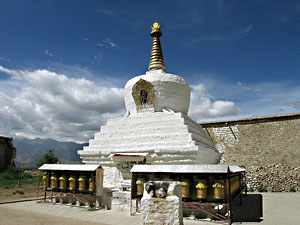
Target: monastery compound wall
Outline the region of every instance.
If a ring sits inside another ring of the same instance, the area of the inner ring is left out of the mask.
[[[0,136],[0,171],[5,169],[10,166],[14,165],[14,163],[13,162],[16,157],[16,149],[13,145],[13,140],[12,138]]]
[[[249,184],[252,189],[257,189],[259,185],[263,186],[272,191],[289,191],[292,189],[300,190],[300,112],[293,114],[287,114],[248,118],[235,120],[200,123],[202,127],[209,135],[219,151],[224,153],[222,161],[234,165],[241,165],[245,166],[248,172]]]

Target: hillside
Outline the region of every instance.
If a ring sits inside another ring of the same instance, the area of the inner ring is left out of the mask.
[[[40,138],[32,139],[20,139],[14,138],[13,143],[17,150],[17,154],[15,162],[17,166],[23,163],[25,167],[31,167],[35,166],[36,161],[40,159],[49,149],[55,149],[54,153],[61,163],[80,163],[81,161],[79,156],[76,151],[83,149],[83,146],[88,145],[87,143],[83,144],[80,144],[72,142],[60,142],[55,140],[49,139],[38,139]]]

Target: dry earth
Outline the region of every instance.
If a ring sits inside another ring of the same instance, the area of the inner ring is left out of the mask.
[[[21,185],[21,187],[15,186],[17,187],[5,188],[0,188],[0,203],[3,202],[20,200],[24,199],[28,199],[37,198],[38,194],[38,184],[29,184],[27,185]],[[40,191],[39,196],[41,197],[43,196],[43,192]],[[23,194],[19,194],[20,193],[25,193]]]
[[[11,225],[54,225],[58,224],[71,225],[97,225],[113,225],[118,224],[131,225],[140,224],[140,215],[130,216],[128,212],[119,212],[110,210],[90,211],[84,208],[73,207],[62,205],[54,205],[50,203],[36,203],[36,201],[27,201],[29,202],[24,202],[0,204],[0,216],[1,220],[0,224]],[[300,205],[300,192],[295,193],[263,193],[263,220],[260,222],[252,222],[242,223],[246,225],[300,225],[299,213]],[[30,186],[25,185],[21,188],[7,189],[2,188],[0,191],[0,203],[6,201],[14,201],[26,198],[36,198],[37,186],[29,185]],[[184,225],[205,225],[222,224],[218,222],[212,222],[188,220],[184,219]],[[13,194],[17,190],[22,190],[26,193],[23,195]],[[234,223],[234,225],[241,224],[241,223]]]
[[[3,207],[2,208],[0,204],[0,216],[1,220],[0,224],[11,225],[21,225],[19,224],[26,225],[56,225],[60,224],[69,225],[106,225],[108,224],[90,222],[67,218],[64,217],[54,216],[42,214],[35,212],[30,212],[18,209],[14,209]]]

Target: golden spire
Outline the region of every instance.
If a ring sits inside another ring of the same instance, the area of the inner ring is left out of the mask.
[[[164,72],[166,68],[165,64],[161,48],[160,40],[160,36],[162,36],[162,33],[160,29],[161,25],[156,22],[154,22],[152,28],[151,34],[150,34],[153,38],[152,48],[150,60],[149,65],[149,71],[154,70],[162,69]]]

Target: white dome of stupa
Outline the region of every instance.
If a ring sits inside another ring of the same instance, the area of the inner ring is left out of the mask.
[[[127,115],[132,115],[137,113],[152,112],[161,112],[165,109],[186,114],[188,113],[190,102],[190,88],[183,78],[179,76],[171,74],[165,72],[166,67],[164,61],[160,43],[160,36],[162,35],[159,24],[155,22],[152,27],[151,35],[153,38],[152,50],[149,65],[149,71],[144,75],[135,77],[128,81],[124,88],[124,93],[125,103],[127,110]]]
[[[175,112],[181,112],[187,114],[189,109],[190,101],[190,87],[182,77],[164,72],[163,70],[151,70],[144,75],[138,76],[133,78],[128,81],[124,88],[124,93],[125,103],[128,115],[132,115],[141,112],[161,112],[165,109],[170,109]]]

